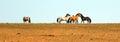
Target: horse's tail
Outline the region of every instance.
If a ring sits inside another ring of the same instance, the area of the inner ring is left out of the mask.
[[[28,22],[31,23],[31,19],[29,18],[28,17]]]
[[[25,17],[23,17],[23,23],[25,21]]]
[[[89,17],[89,23],[93,22],[92,21]]]
[[[92,22],[90,18],[90,24]]]
[[[57,23],[58,23],[60,18],[57,18]]]
[[[68,23],[70,23],[70,17],[67,22]]]

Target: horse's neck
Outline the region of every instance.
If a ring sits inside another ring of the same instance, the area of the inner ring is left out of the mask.
[[[66,15],[65,17],[70,17]]]
[[[64,16],[68,18],[69,17],[71,16]]]
[[[81,13],[81,17],[84,18],[84,17]]]
[[[76,17],[80,17],[78,16],[73,16]]]
[[[84,16],[82,14],[81,17],[82,21],[84,18]]]

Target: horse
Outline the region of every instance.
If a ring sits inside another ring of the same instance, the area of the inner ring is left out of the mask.
[[[57,23],[61,23],[61,21],[66,21],[66,24],[69,18],[70,15],[71,17],[71,15],[67,13],[65,17],[58,17],[57,19]]]
[[[26,23],[27,23],[28,20],[28,23],[31,23],[31,20],[29,16],[24,16],[23,18],[23,22]]]
[[[78,13],[74,16],[74,15],[72,16],[68,19],[68,23],[73,23],[71,22],[75,23],[78,23],[78,17],[82,16],[80,15],[82,14]]]
[[[84,24],[84,21],[87,21],[87,23],[91,23],[91,18],[89,17],[84,17],[81,13],[81,24],[83,22]]]

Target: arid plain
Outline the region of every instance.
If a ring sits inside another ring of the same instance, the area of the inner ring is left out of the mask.
[[[103,24],[105,23],[97,24],[63,24],[49,23],[50,24],[44,23],[38,23],[34,24],[34,23],[29,24],[17,23],[0,23],[0,42],[120,42],[120,23],[115,23]]]

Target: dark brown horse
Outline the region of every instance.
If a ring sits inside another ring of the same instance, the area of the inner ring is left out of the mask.
[[[91,23],[91,19],[89,17],[85,17],[81,14],[80,18],[81,16],[81,24],[83,22],[84,24],[84,21],[87,21],[87,23]]]
[[[80,15],[82,14],[78,13],[74,16],[75,15],[71,16],[68,20],[68,23],[78,23],[78,17],[82,16]]]
[[[23,22],[26,23],[27,23],[28,20],[28,23],[31,23],[31,20],[29,16],[24,16],[23,18]]]

